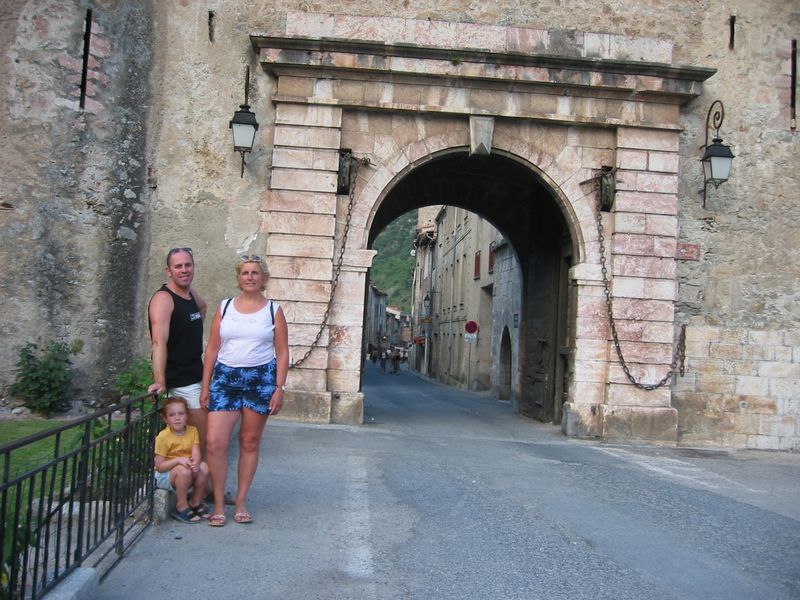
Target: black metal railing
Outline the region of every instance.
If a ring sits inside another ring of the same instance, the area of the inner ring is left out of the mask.
[[[153,442],[159,428],[158,412],[151,395],[131,399],[88,416],[0,447],[0,540],[0,600],[38,599],[79,566],[96,567],[103,574],[113,566],[152,520],[153,500]]]

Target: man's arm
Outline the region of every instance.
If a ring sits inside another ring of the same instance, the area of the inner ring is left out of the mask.
[[[166,390],[165,376],[167,357],[167,345],[169,337],[170,322],[172,313],[174,309],[174,303],[170,294],[164,291],[160,291],[155,293],[150,303],[149,312],[152,345],[151,350],[152,369],[154,383],[148,387],[148,393],[160,393]]]

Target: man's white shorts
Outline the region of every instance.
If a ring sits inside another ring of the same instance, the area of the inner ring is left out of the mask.
[[[169,389],[167,393],[168,396],[176,396],[183,397],[187,402],[189,410],[201,408],[200,403],[201,383],[200,382],[186,386],[178,387]]]

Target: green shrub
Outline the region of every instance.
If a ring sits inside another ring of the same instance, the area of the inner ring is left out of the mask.
[[[71,364],[70,355],[79,353],[83,346],[82,340],[77,340],[70,345],[63,342],[50,342],[41,352],[37,344],[30,342],[20,349],[15,382],[11,385],[11,393],[23,400],[26,406],[35,412],[48,416],[54,413],[66,410],[71,407],[70,391],[71,375],[69,368]]]
[[[129,396],[133,397],[142,395],[147,393],[147,389],[153,380],[152,375],[151,363],[147,358],[139,357],[134,360],[128,369],[120,373],[116,379],[115,389],[123,396]]]

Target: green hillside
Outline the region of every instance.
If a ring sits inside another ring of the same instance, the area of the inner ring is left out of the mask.
[[[413,246],[418,211],[414,210],[403,215],[388,225],[378,236],[373,243],[373,247],[377,252],[370,273],[370,277],[374,284],[382,291],[388,294],[387,301],[389,305],[395,306],[404,312],[409,313],[411,308],[411,293],[415,260],[411,253]]]

